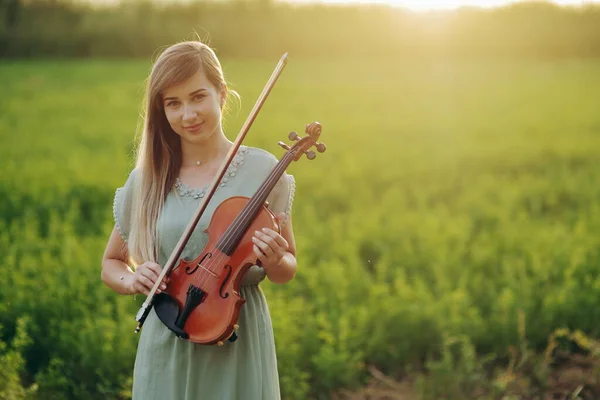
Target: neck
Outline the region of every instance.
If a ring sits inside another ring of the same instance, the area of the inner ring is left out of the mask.
[[[222,132],[216,132],[208,139],[200,143],[181,142],[182,160],[182,168],[194,167],[198,168],[197,161],[200,161],[202,166],[212,163],[215,160],[220,159],[222,155],[228,151],[232,144],[225,136]]]

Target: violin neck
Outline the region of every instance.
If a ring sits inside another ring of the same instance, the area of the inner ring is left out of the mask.
[[[253,196],[244,207],[226,231],[218,241],[216,246],[218,250],[227,255],[232,255],[244,235],[261,208],[265,203],[269,195],[293,159],[295,155],[293,151],[288,151],[277,164]]]

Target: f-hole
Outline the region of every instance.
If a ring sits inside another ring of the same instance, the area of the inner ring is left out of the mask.
[[[232,272],[232,268],[230,265],[226,265],[224,268],[227,270],[227,274],[224,279],[219,291],[219,295],[224,299],[228,297],[229,297],[229,293],[223,293],[223,290],[228,281],[230,277]]]
[[[199,263],[196,264],[192,270],[190,270],[191,268],[191,266],[186,267],[185,272],[187,273],[186,274],[190,275],[194,274],[199,267],[205,260],[210,258],[212,257],[212,253],[208,252],[202,258]]]

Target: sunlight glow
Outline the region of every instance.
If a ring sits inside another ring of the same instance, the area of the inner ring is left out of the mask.
[[[287,0],[287,2],[294,3],[310,3],[345,4],[356,4],[360,3],[365,4],[372,4],[376,3],[392,5],[416,11],[445,10],[454,9],[465,6],[471,6],[487,8],[502,6],[523,1],[524,0]],[[596,3],[600,2],[600,0],[552,0],[548,2],[560,5],[569,6],[579,6],[587,4]]]

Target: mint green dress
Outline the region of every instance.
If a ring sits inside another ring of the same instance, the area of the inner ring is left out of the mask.
[[[224,341],[224,346],[202,345],[177,338],[158,318],[153,309],[146,320],[140,334],[133,375],[133,400],[273,400],[280,399],[280,392],[275,345],[270,315],[266,299],[258,284],[265,279],[264,269],[254,265],[246,274],[242,284],[241,293],[246,300],[240,311],[238,337],[235,342]],[[240,146],[206,210],[199,222],[182,254],[185,259],[194,259],[201,253],[208,239],[204,232],[217,205],[231,196],[252,196],[277,163],[275,156],[258,148]],[[164,266],[208,188],[199,189],[187,187],[178,180],[167,197],[158,222],[159,264]],[[114,200],[114,219],[122,238],[126,241],[129,233],[132,182],[136,174],[133,170],[123,187],[117,189]],[[276,214],[284,211],[289,218],[294,194],[294,177],[286,173],[282,176],[269,197],[270,208]]]

